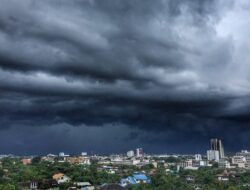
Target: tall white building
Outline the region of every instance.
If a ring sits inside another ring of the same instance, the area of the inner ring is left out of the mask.
[[[212,161],[219,162],[220,157],[219,152],[218,150],[208,150],[207,153],[207,160]]]
[[[59,155],[59,157],[64,157],[65,155],[65,153],[64,152],[60,152]]]
[[[131,150],[127,152],[127,157],[134,157],[134,152],[135,151]]]
[[[136,157],[142,157],[143,155],[143,153],[142,148],[137,148],[136,151]]]
[[[220,158],[224,158],[224,148],[221,140],[216,138],[210,140],[211,150],[217,150],[219,153]]]

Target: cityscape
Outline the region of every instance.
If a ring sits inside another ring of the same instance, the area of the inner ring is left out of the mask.
[[[129,150],[125,153],[121,154],[103,155],[90,155],[86,152],[77,155],[71,155],[61,152],[57,155],[53,154],[34,156],[26,156],[4,155],[0,156],[0,177],[2,183],[10,182],[6,187],[0,185],[1,189],[45,189],[56,190],[60,189],[77,190],[100,190],[157,189],[192,189],[196,190],[207,189],[250,189],[250,151],[242,150],[233,155],[229,155],[225,152],[222,140],[214,138],[210,140],[210,146],[205,154],[184,155],[172,154],[150,155],[143,151],[143,148],[136,148],[136,150]],[[19,167],[20,176],[18,178],[13,172]],[[160,182],[165,176],[166,180],[164,186]]]
[[[0,0],[0,190],[250,190],[250,39],[250,0]]]

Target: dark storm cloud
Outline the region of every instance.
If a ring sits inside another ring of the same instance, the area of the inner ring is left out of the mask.
[[[115,0],[99,1],[95,0],[53,1],[23,0],[1,0],[0,12],[0,128],[10,135],[16,132],[18,126],[34,131],[44,131],[43,138],[47,135],[49,126],[56,126],[57,132],[66,125],[69,130],[84,131],[81,126],[104,130],[106,125],[120,126],[125,131],[119,146],[129,139],[154,151],[150,144],[175,144],[179,151],[185,150],[186,145],[192,145],[200,142],[202,147],[210,137],[219,136],[231,145],[230,140],[238,131],[237,137],[244,143],[248,129],[250,112],[249,107],[249,67],[248,63],[250,46],[246,41],[248,34],[249,3],[243,0],[237,1],[190,0],[132,1]],[[99,139],[101,135],[91,134],[94,139]],[[59,151],[56,145],[48,151]],[[23,133],[18,138],[24,140],[27,136]],[[106,127],[107,134],[112,133],[112,129]],[[79,148],[72,145],[72,149],[79,150]],[[113,147],[106,151],[118,150]],[[186,142],[179,146],[180,141]],[[34,146],[29,150],[34,152]],[[68,135],[63,133],[63,137]]]

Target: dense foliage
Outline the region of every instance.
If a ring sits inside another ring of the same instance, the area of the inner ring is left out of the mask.
[[[90,166],[80,165],[71,165],[68,163],[61,163],[57,162],[53,163],[43,161],[39,158],[33,158],[31,165],[23,165],[19,159],[5,158],[0,161],[2,162],[0,170],[0,190],[25,190],[18,184],[32,180],[39,180],[50,179],[54,173],[60,172],[64,173],[71,178],[74,182],[88,181],[98,187],[102,184],[107,183],[117,183],[121,176],[114,174],[110,174],[104,171],[98,171],[98,164],[94,161]],[[220,182],[214,177],[222,171],[215,168],[203,168],[196,171],[184,170],[179,172],[178,174],[174,173],[166,175],[165,167],[161,166],[156,169],[155,174],[150,176],[152,183],[150,184],[142,184],[129,187],[129,189],[134,190],[192,190],[196,187],[200,187],[204,190],[240,190],[249,189],[249,187],[243,187],[250,182],[250,173],[245,173],[241,175],[239,179],[232,179],[228,182]],[[122,175],[131,175],[133,171],[139,170],[139,168],[124,166],[120,166],[118,170],[127,171]],[[148,165],[141,168],[144,171],[149,175],[151,170],[153,169],[153,165]],[[184,177],[189,175],[195,177],[195,182],[187,182]],[[73,184],[69,183],[60,186],[61,189],[65,189]],[[42,188],[46,189],[49,188],[45,186]]]

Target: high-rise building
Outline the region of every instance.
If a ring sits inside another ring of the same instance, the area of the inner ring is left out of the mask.
[[[142,148],[137,148],[136,151],[136,157],[142,157],[143,155],[143,153]]]
[[[134,152],[135,151],[131,150],[127,152],[127,157],[134,157]]]
[[[64,152],[60,152],[59,155],[59,157],[64,157],[65,155],[65,153]]]
[[[210,141],[211,150],[215,150],[219,152],[219,156],[220,158],[224,158],[224,148],[221,140],[216,138],[212,139]]]
[[[207,153],[207,159],[208,161],[212,161],[219,162],[219,158],[220,160],[219,155],[219,151],[217,150],[208,150]]]

